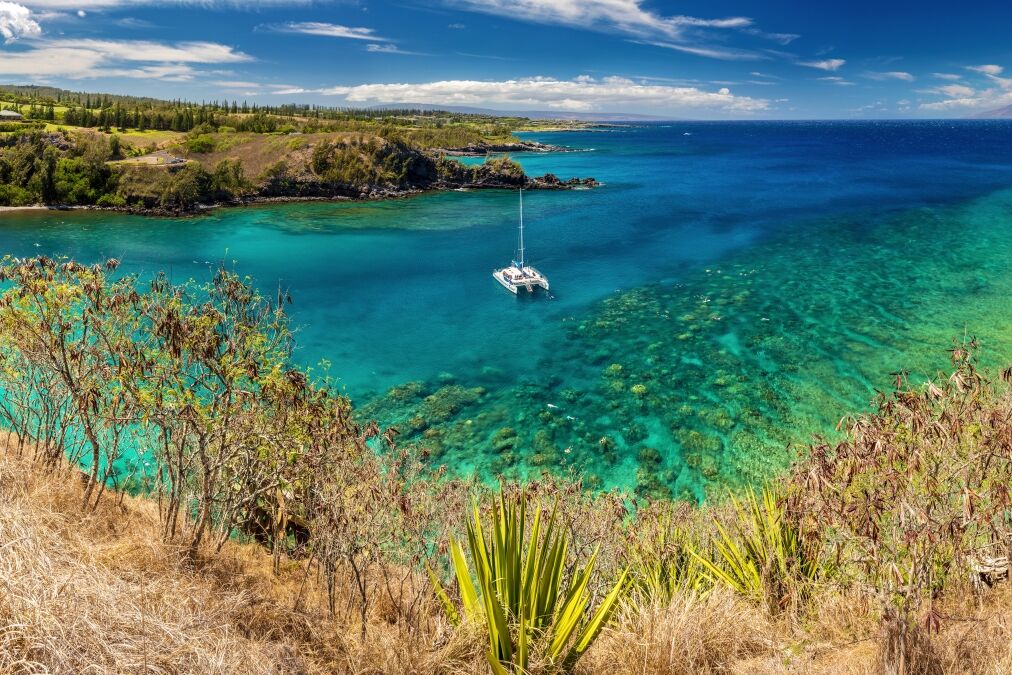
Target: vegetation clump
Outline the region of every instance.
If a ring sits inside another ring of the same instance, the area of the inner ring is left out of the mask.
[[[756,490],[743,489],[692,508],[655,489],[684,467],[648,446],[637,450],[643,488],[635,496],[587,489],[588,484],[547,476],[493,492],[484,484],[445,478],[439,466],[398,445],[395,431],[358,421],[349,401],[291,364],[292,342],[283,296],[264,298],[241,276],[221,269],[203,286],[118,275],[116,260],[95,266],[41,257],[0,264],[0,417],[9,434],[1,462],[0,569],[9,584],[0,603],[0,670],[127,670],[142,662],[162,665],[165,652],[194,670],[242,662],[241,653],[263,661],[264,669],[309,672],[699,672],[1006,672],[1012,664],[1007,616],[1011,539],[1008,486],[1012,480],[1012,368],[990,375],[977,368],[974,340],[953,346],[951,371],[919,388],[900,377],[873,412],[849,421],[841,441],[816,443],[785,475]],[[463,409],[485,392],[449,383],[428,396],[417,384],[403,390],[438,414]],[[197,624],[172,614],[179,606],[206,606],[216,620]],[[502,466],[515,462],[516,427],[502,427]],[[551,434],[541,434],[538,447],[547,459],[567,457]],[[623,447],[605,437],[601,451]]]

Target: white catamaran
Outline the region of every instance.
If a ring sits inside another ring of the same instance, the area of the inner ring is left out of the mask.
[[[517,258],[513,260],[511,266],[493,271],[493,276],[501,285],[514,294],[517,294],[522,287],[529,293],[533,292],[536,287],[544,288],[545,292],[549,290],[549,282],[543,274],[533,267],[525,264],[525,250],[524,243],[522,187],[520,195],[519,244],[517,252]]]

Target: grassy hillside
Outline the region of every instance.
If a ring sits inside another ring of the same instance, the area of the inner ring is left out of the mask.
[[[547,147],[521,141],[512,134],[521,129],[558,128],[559,122],[420,110],[360,110],[302,106],[260,106],[224,101],[198,103],[69,91],[47,87],[0,86],[0,106],[24,113],[25,121],[0,123],[0,207],[38,204],[124,208],[146,212],[187,212],[201,205],[236,203],[275,198],[378,198],[442,187],[516,185],[526,180],[513,164],[497,162],[476,171],[442,158],[444,151],[476,154]],[[565,187],[553,180],[529,187]]]
[[[422,673],[588,673],[809,672],[994,673],[1012,670],[1009,557],[1012,546],[1012,368],[988,375],[975,368],[973,340],[952,346],[952,370],[921,386],[898,382],[877,401],[877,413],[849,420],[842,442],[816,445],[776,483],[701,506],[594,491],[546,476],[527,485],[490,486],[451,480],[411,448],[397,447],[397,433],[362,419],[330,385],[292,366],[293,337],[281,298],[263,298],[243,278],[221,269],[206,286],[115,276],[116,261],[90,266],[39,258],[0,264],[0,391],[0,420],[9,432],[0,454],[0,579],[0,671],[130,671]]]
[[[398,138],[399,133],[386,137],[361,132],[271,133],[238,132],[231,128],[203,124],[184,134],[172,132],[138,132],[123,136],[86,129],[47,131],[41,128],[0,134],[0,206],[43,204],[66,206],[96,206],[164,213],[186,213],[203,206],[243,203],[276,198],[300,199],[383,198],[433,189],[450,189],[464,186],[485,187],[526,187],[558,189],[568,187],[553,177],[529,180],[516,162],[495,157],[478,166],[466,166],[441,154],[429,152]]]

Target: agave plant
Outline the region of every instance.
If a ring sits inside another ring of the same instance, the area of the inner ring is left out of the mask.
[[[463,546],[452,537],[450,543],[452,565],[459,588],[463,613],[459,612],[430,568],[429,573],[436,593],[451,621],[456,625],[466,620],[484,623],[487,628],[489,643],[488,661],[494,675],[527,672],[534,649],[550,671],[568,671],[596,638],[613,613],[626,586],[627,570],[623,572],[594,612],[590,611],[591,594],[588,588],[598,552],[594,551],[585,565],[567,579],[566,568],[569,539],[564,529],[557,526],[557,502],[544,527],[540,505],[536,510],[528,533],[525,495],[508,499],[501,490],[486,531],[477,504],[467,524],[468,547],[474,571],[469,568]]]
[[[701,554],[698,550],[691,550],[692,554],[716,583],[723,583],[740,594],[767,602],[772,610],[782,609],[804,597],[811,584],[824,572],[821,560],[821,544],[807,541],[801,526],[791,518],[777,490],[765,486],[759,494],[749,487],[742,501],[730,496],[736,523],[731,533],[720,521],[715,520],[716,534],[712,543],[713,551],[710,555]]]
[[[701,593],[708,591],[712,586],[712,578],[694,553],[697,549],[697,540],[688,530],[675,526],[665,526],[655,536],[639,538],[629,550],[631,583],[638,595],[668,603],[680,590]]]

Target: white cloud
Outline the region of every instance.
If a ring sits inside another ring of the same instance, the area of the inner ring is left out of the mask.
[[[253,61],[252,57],[244,53],[236,51],[231,47],[214,42],[183,42],[172,44],[150,41],[79,39],[64,39],[34,43],[44,47],[48,46],[69,49],[76,49],[92,51],[107,58],[131,61],[151,61],[193,63],[232,63]]]
[[[990,64],[978,66],[967,66],[968,70],[984,75],[983,81],[989,83],[983,88],[975,88],[960,84],[954,84],[941,87],[923,92],[945,96],[945,100],[923,103],[920,107],[925,110],[936,111],[982,110],[1002,107],[1012,103],[1012,79],[999,76],[1005,70],[1002,66]]]
[[[20,38],[38,36],[42,33],[38,22],[33,18],[29,9],[22,5],[4,0],[0,2],[0,37],[6,43],[10,43]]]
[[[259,83],[247,81],[223,80],[211,81],[210,84],[228,89],[253,89],[261,87]]]
[[[148,6],[176,6],[215,9],[223,8],[256,10],[261,8],[303,6],[312,5],[314,0],[23,0],[24,4],[33,9],[86,11],[110,10]]]
[[[954,84],[937,88],[936,92],[943,94],[951,98],[965,98],[973,96],[976,92],[973,88],[963,85]]]
[[[962,76],[958,74],[946,73],[942,73],[936,72],[931,75],[937,79],[948,80],[953,81],[962,79]]]
[[[171,44],[146,41],[128,41],[77,39],[61,40],[37,40],[32,42],[32,48],[21,50],[0,50],[0,75],[32,77],[62,77],[73,79],[104,77],[146,78],[168,81],[183,81],[192,79],[198,73],[191,64],[233,63],[251,61],[251,57],[228,46],[206,42],[187,42]]]
[[[846,63],[846,59],[834,58],[815,61],[799,61],[797,65],[828,71],[836,71]]]
[[[396,45],[390,44],[367,44],[366,51],[374,53],[407,55],[421,55],[421,52],[408,51],[399,49]]]
[[[856,83],[849,81],[842,77],[836,76],[826,76],[822,77],[816,78],[817,80],[833,84],[839,86],[854,86]]]
[[[460,30],[465,29],[466,25],[462,23],[450,23],[447,27],[451,29]]]
[[[452,4],[476,11],[499,15],[528,22],[559,24],[588,29],[613,31],[645,37],[661,35],[670,38],[679,38],[686,27],[731,28],[742,28],[752,25],[752,20],[744,17],[731,17],[719,19],[705,19],[687,16],[663,16],[642,7],[642,0],[458,0]]]
[[[349,39],[368,40],[374,42],[385,42],[389,39],[376,35],[374,29],[362,27],[350,27],[337,24],[318,22],[290,22],[282,24],[271,24],[263,26],[262,28],[278,32],[295,33],[319,36]]]
[[[563,80],[547,77],[536,77],[502,81],[453,80],[420,83],[363,84],[310,90],[298,88],[275,91],[280,95],[315,93],[331,96],[342,96],[348,103],[426,103],[440,105],[459,105],[494,104],[512,107],[546,107],[552,109],[582,111],[631,106],[652,108],[671,112],[678,111],[705,110],[740,113],[748,113],[769,109],[769,100],[733,95],[727,87],[707,92],[698,88],[642,84],[620,76],[596,79],[583,76],[574,80]]]
[[[787,45],[802,36],[798,34],[790,33],[774,33],[766,32],[754,27],[746,27],[741,30],[747,34],[759,37],[776,42],[782,45]]]
[[[1001,74],[1004,70],[1002,66],[990,64],[988,65],[970,66],[966,66],[966,69],[972,71],[988,75],[992,75],[996,76]]]
[[[911,74],[904,71],[897,71],[879,72],[870,71],[863,73],[863,76],[869,79],[882,81],[885,80],[900,80],[909,82],[914,80],[916,78]]]
[[[747,50],[739,50],[721,47],[706,47],[686,45],[680,45],[676,43],[659,43],[659,41],[649,41],[635,40],[642,45],[651,45],[669,50],[673,50],[711,59],[719,59],[723,61],[763,61],[769,58],[765,55]]]
[[[617,34],[646,44],[673,49],[706,57],[729,60],[757,59],[769,57],[749,50],[728,48],[710,44],[707,35],[718,30],[733,30],[766,40],[787,44],[799,36],[792,33],[769,33],[756,28],[749,17],[737,16],[710,19],[683,15],[665,15],[645,7],[644,0],[445,0],[457,7],[534,23],[550,24]]]

